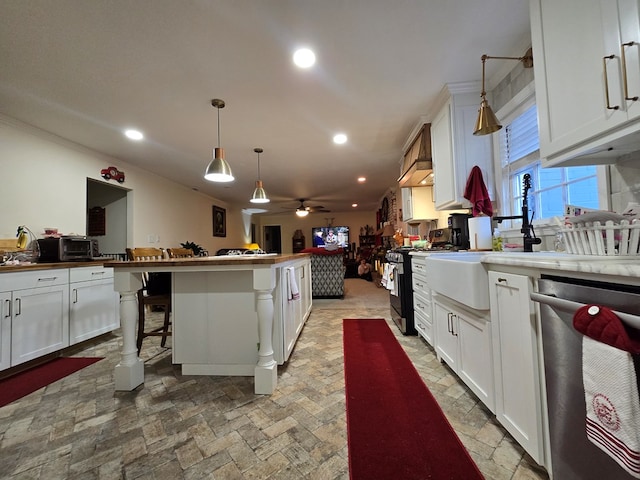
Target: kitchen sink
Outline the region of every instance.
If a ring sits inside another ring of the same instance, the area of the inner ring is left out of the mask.
[[[425,260],[428,282],[433,291],[455,300],[471,308],[479,310],[489,310],[489,292],[487,271],[481,261],[488,252],[450,252],[448,253],[432,253]]]

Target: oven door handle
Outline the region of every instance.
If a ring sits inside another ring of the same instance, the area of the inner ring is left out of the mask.
[[[548,305],[555,309],[573,314],[579,309],[586,305],[581,303],[568,300],[549,295],[544,294],[537,292],[531,292],[530,297],[533,301]],[[640,317],[622,312],[612,310],[614,314],[620,318],[624,323],[633,328],[640,329]]]

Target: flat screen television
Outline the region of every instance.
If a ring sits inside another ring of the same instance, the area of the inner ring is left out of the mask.
[[[334,226],[330,227],[312,227],[312,243],[313,247],[325,247],[328,245],[336,245],[345,249],[349,248],[349,226]]]

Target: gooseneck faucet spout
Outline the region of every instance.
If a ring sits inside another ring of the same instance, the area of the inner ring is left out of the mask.
[[[541,243],[541,239],[536,237],[532,224],[533,214],[531,215],[531,219],[529,218],[528,203],[528,191],[531,187],[531,181],[530,174],[526,173],[523,177],[523,182],[524,190],[523,194],[522,213],[520,216],[496,216],[492,218],[499,224],[504,220],[522,220],[521,232],[523,235],[524,252],[533,252],[533,245]]]

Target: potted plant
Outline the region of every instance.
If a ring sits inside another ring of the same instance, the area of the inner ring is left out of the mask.
[[[182,248],[187,248],[192,250],[195,256],[206,256],[207,254],[206,250],[202,247],[196,243],[187,241],[188,242],[181,243]]]

